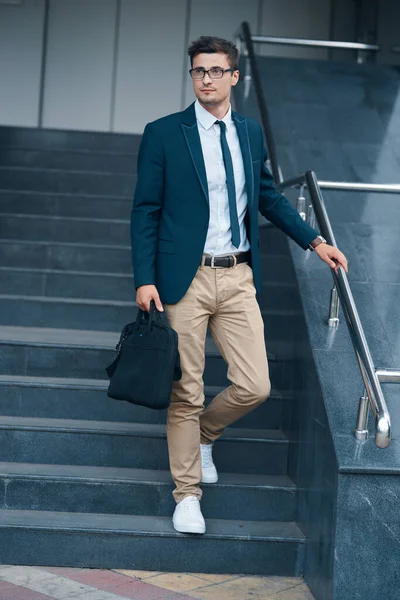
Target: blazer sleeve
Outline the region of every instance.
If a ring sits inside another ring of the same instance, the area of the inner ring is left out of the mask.
[[[264,145],[262,132],[260,127],[261,139],[261,149],[262,155],[260,181],[259,210],[261,214],[291,238],[304,249],[308,249],[309,244],[319,235],[317,231],[311,227],[302,219],[297,211],[292,206],[286,197],[277,190],[272,175],[265,165],[268,156]]]
[[[154,126],[150,123],[145,127],[139,151],[137,165],[137,181],[131,214],[130,230],[132,251],[132,262],[136,289],[142,285],[151,284],[155,285],[155,265],[157,246],[158,226],[162,208],[164,181],[164,160],[162,144],[159,136],[154,130]]]

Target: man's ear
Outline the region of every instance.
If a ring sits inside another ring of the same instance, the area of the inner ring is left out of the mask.
[[[232,86],[235,86],[238,82],[240,77],[240,73],[237,69],[237,71],[234,71],[233,75],[232,73]]]

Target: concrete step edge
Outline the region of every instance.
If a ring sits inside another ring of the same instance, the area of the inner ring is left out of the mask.
[[[130,223],[129,219],[96,218],[92,217],[80,217],[57,215],[44,215],[32,213],[0,213],[0,218],[28,219],[32,220],[49,221],[60,221],[83,222],[91,223],[112,224],[123,224],[125,225]]]
[[[166,438],[166,426],[157,424],[97,421],[27,417],[22,417],[0,416],[0,429],[13,430],[46,431],[73,433],[118,435],[149,438]],[[227,428],[220,440],[227,441],[269,443],[288,443],[288,439],[281,430],[234,428]]]
[[[34,195],[41,198],[49,197],[53,198],[58,197],[67,198],[71,200],[81,200],[82,198],[107,200],[110,201],[114,200],[119,201],[123,200],[132,204],[132,197],[121,196],[116,194],[114,195],[107,195],[93,194],[86,192],[73,193],[69,192],[62,192],[58,191],[54,192],[50,191],[30,190],[23,189],[23,190],[4,188],[0,188],[0,197],[3,193],[7,195],[13,194],[18,195]]]
[[[51,389],[89,390],[94,391],[98,391],[105,392],[108,388],[109,380],[76,378],[49,377],[21,375],[16,375],[0,374],[0,387],[11,385],[14,387],[29,387]],[[290,390],[286,391],[272,389],[269,398],[278,400],[291,399],[293,394]],[[204,385],[205,396],[215,396],[224,389],[224,386],[216,386]]]
[[[73,513],[50,511],[18,510],[0,509],[0,528],[17,528],[41,530],[60,530],[130,534],[135,536],[178,537],[185,537],[173,529],[171,518],[167,517],[158,517],[87,513]],[[220,519],[207,519],[207,532],[204,536],[205,539],[234,539],[246,542],[259,540],[264,542],[271,541],[304,543],[306,538],[295,522],[260,521],[236,521]]]
[[[172,479],[169,471],[146,469],[77,465],[70,465],[27,463],[0,462],[0,477],[20,479],[35,479],[57,481],[62,481],[66,480],[111,483],[137,483],[153,485],[172,485]],[[223,473],[219,472],[219,482],[211,485],[219,487],[270,489],[296,491],[296,484],[286,475],[274,475]]]
[[[69,176],[78,175],[86,175],[92,177],[98,176],[121,177],[125,177],[130,176],[135,177],[136,175],[131,172],[121,173],[110,171],[103,171],[71,169],[54,168],[44,167],[21,166],[13,165],[14,166],[0,164],[0,173],[3,171],[9,171],[19,173],[23,172],[30,173],[34,172],[48,174],[68,174]]]

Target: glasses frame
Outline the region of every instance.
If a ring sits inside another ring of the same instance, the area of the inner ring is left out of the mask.
[[[232,68],[224,69],[222,69],[222,73],[221,77],[212,77],[209,73],[211,70],[217,68],[215,67],[211,67],[213,68],[207,70],[203,68],[204,73],[202,77],[200,78],[194,78],[192,73],[198,68],[195,69],[193,68],[189,70],[189,73],[192,79],[197,80],[203,80],[205,76],[206,72],[210,78],[211,79],[215,80],[216,79],[222,79],[225,73],[228,72],[233,72],[236,70]]]

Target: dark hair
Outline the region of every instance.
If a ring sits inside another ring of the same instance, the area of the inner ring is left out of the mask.
[[[216,53],[221,53],[226,54],[230,67],[236,70],[238,69],[239,56],[239,52],[236,46],[232,42],[222,38],[209,36],[202,36],[191,43],[188,49],[188,54],[190,57],[191,65],[193,68],[193,60],[195,56],[201,53],[205,53],[209,54]]]

